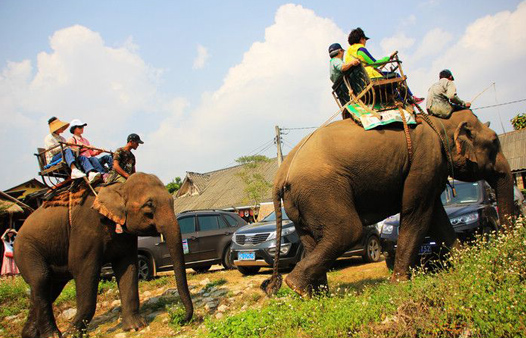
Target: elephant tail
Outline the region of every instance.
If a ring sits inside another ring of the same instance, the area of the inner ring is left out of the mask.
[[[273,193],[273,197],[274,209],[276,217],[276,243],[274,260],[273,267],[273,272],[271,278],[267,279],[261,284],[261,288],[269,297],[276,294],[280,288],[282,283],[282,276],[278,272],[278,268],[279,264],[281,243],[282,227],[282,211],[281,202],[283,195],[283,185],[279,184],[274,184]]]

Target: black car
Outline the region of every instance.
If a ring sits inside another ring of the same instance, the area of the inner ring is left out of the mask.
[[[231,255],[231,259],[233,263],[242,274],[246,275],[255,274],[263,267],[272,267],[274,258],[276,243],[276,220],[275,213],[273,212],[260,222],[248,225],[241,228],[235,232],[232,240]],[[304,255],[304,248],[295,229],[294,224],[287,216],[284,209],[282,209],[283,220],[279,267],[282,268],[288,268],[292,267],[300,261]],[[364,227],[366,230],[361,242],[343,255],[342,257],[361,256],[367,262],[374,262],[380,259],[381,251],[379,235],[376,225]]]
[[[181,231],[185,256],[185,264],[187,268],[191,268],[198,272],[206,272],[213,264],[221,264],[227,269],[235,268],[230,259],[230,250],[232,235],[239,228],[247,224],[238,214],[221,210],[200,210],[196,211],[188,211],[178,214],[177,218]],[[149,280],[159,272],[173,269],[173,262],[169,250],[162,236],[139,236],[138,241],[138,268],[139,278]],[[111,267],[108,265],[103,268],[103,276],[108,277],[112,275]]]
[[[499,229],[498,215],[496,208],[495,196],[491,188],[485,181],[469,182],[455,181],[454,185],[456,192],[456,196],[453,196],[453,191],[449,186],[441,195],[441,199],[453,227],[458,237],[462,242],[474,238],[474,234],[479,233],[487,233]],[[396,246],[399,230],[399,214],[386,218],[383,222],[381,233],[381,241],[387,266],[392,270],[394,265]],[[423,262],[434,257],[440,257],[442,253],[446,252],[437,241],[427,235],[419,250],[420,261]]]

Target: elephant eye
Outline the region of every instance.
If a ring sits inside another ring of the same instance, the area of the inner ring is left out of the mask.
[[[144,205],[143,207],[148,207],[153,208],[154,206],[153,202],[152,200],[148,200]]]

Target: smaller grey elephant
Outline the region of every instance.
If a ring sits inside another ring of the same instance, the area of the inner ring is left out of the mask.
[[[173,260],[177,287],[186,312],[185,321],[190,320],[193,314],[193,307],[187,283],[180,229],[174,212],[172,196],[168,193],[163,184],[156,176],[137,172],[124,183],[117,183],[101,189],[96,197],[92,194],[85,195],[74,203],[69,199],[66,205],[58,203],[45,205],[36,210],[24,223],[15,242],[15,260],[24,279],[31,287],[31,305],[27,321],[22,332],[22,337],[61,337],[53,315],[52,305],[70,279],[74,279],[76,283],[77,312],[69,331],[80,333],[94,316],[96,308],[97,291],[101,268],[106,263],[111,263],[118,283],[122,306],[122,324],[124,330],[138,330],[147,324],[139,313],[138,275],[137,270],[137,236],[163,233]],[[116,224],[120,224],[125,231],[121,234],[115,233]]]

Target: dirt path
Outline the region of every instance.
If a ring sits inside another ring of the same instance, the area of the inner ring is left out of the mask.
[[[173,325],[171,316],[175,312],[181,311],[182,305],[177,302],[177,293],[173,273],[168,273],[164,276],[148,282],[140,282],[141,315],[146,319],[148,326],[140,331],[136,332],[124,332],[121,327],[120,308],[120,302],[117,288],[110,288],[98,296],[97,310],[94,318],[89,328],[89,337],[114,337],[118,338],[133,337],[165,337],[169,336],[186,337],[202,337],[207,335],[203,324],[206,319],[219,320],[243,311],[263,306],[269,300],[259,288],[262,281],[270,277],[271,269],[263,269],[255,276],[244,276],[236,270],[225,270],[220,266],[214,266],[208,273],[198,274],[188,268],[187,275],[195,310],[194,320],[191,324],[181,326]],[[332,291],[347,288],[357,288],[386,279],[389,273],[383,261],[377,263],[365,264],[359,259],[353,258],[338,261],[329,275],[329,284]],[[76,304],[72,301],[62,304],[54,309],[59,329],[63,332],[68,328],[68,324],[74,316]],[[19,333],[25,320],[21,315],[19,319],[15,317],[16,327],[11,326],[12,332]]]

